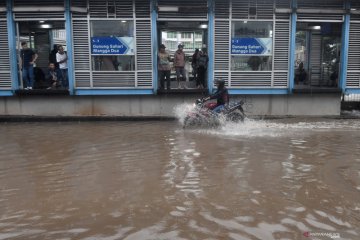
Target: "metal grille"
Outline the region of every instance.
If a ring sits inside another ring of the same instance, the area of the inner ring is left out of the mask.
[[[346,86],[349,87],[360,87],[360,38],[359,40],[360,32],[360,22],[351,22],[350,25],[349,46],[348,56],[347,73]]]
[[[179,7],[179,11],[177,12],[172,12],[166,11],[162,12],[158,12],[158,19],[180,19],[178,18],[185,19],[207,19],[208,10],[207,7],[207,0],[175,0],[171,1],[167,0],[158,0],[158,6],[175,6]]]
[[[273,19],[274,11],[274,1],[272,0],[232,0],[232,18],[237,19]]]
[[[279,22],[279,21],[275,23],[275,34],[274,39],[275,43],[274,50],[274,70],[287,70],[288,68],[289,49],[290,23],[288,22]]]
[[[89,51],[88,20],[77,20],[73,19],[73,45],[74,63],[75,77],[76,81],[76,85],[80,87],[90,87],[90,66]],[[88,79],[84,78],[88,77]]]
[[[87,0],[71,0],[71,5],[72,17],[75,18],[86,18],[87,16],[88,7]],[[81,9],[81,11],[76,10],[76,8]]]
[[[90,17],[95,18],[132,18],[133,16],[133,1],[131,0],[106,0],[102,1],[96,0],[89,0],[89,9]]]
[[[88,71],[75,71],[75,77],[76,81],[75,82],[75,86],[78,88],[86,87],[86,88],[90,87],[91,83],[90,82],[90,72]]]
[[[135,10],[136,18],[150,18],[150,1],[148,0],[135,0]]]
[[[286,21],[276,21],[275,24],[274,48],[274,66],[273,70],[274,72],[273,87],[287,87],[288,79],[289,56],[289,49],[290,27],[290,22]]]
[[[0,19],[2,18],[6,19],[6,1],[1,1],[0,4]]]
[[[288,71],[276,71],[275,73],[274,71],[273,87],[278,87],[276,88],[282,87],[286,88],[288,85]]]
[[[291,7],[290,3],[292,2],[288,0],[275,0],[275,7],[278,8],[289,8]]]
[[[214,7],[215,14],[215,18],[223,18],[228,19],[230,15],[230,0],[216,0],[215,3]]]
[[[231,87],[271,87],[271,72],[231,72]]]
[[[107,18],[107,15],[108,11],[106,2],[102,1],[94,0],[89,0],[89,9],[90,17],[98,18],[96,17],[103,18]]]
[[[71,6],[76,7],[83,8],[87,8],[87,0],[71,0]]]
[[[1,28],[0,35],[0,88],[11,88],[10,63],[9,56],[8,41],[7,28],[7,24],[6,20],[0,20],[0,30]]]
[[[323,14],[315,13],[298,13],[297,17],[297,21],[335,21],[343,21],[343,14],[335,14],[321,13]]]
[[[339,9],[343,9],[344,3],[344,1],[342,0],[315,0],[317,1],[311,0],[297,0],[297,4],[298,8],[304,8],[317,9],[324,8]]]
[[[137,86],[140,87],[152,87],[152,72],[150,71],[142,72],[138,71],[137,74]]]
[[[113,87],[135,87],[135,72],[94,72],[92,73],[93,77],[93,87],[102,87],[106,88]]]
[[[341,0],[320,0],[316,1],[312,0],[298,0],[297,5],[298,5],[298,9],[304,9],[325,10],[343,10],[344,8],[344,2]],[[343,13],[308,13],[298,12],[297,17],[297,21],[321,21],[319,20],[326,21],[343,21]]]
[[[152,60],[151,33],[151,21],[149,20],[139,20],[141,21],[136,21],[136,52],[137,70],[152,70]]]
[[[65,19],[64,12],[14,12],[14,19],[17,20],[37,20],[41,19],[54,20],[63,20]]]
[[[64,6],[64,0],[38,0],[34,1],[24,0],[13,0],[13,6],[15,7],[32,6]]]
[[[216,71],[214,74],[214,79],[223,79],[225,82],[228,87],[229,77],[229,72],[227,71]]]
[[[32,19],[30,20],[45,19],[55,19],[62,20],[65,18],[64,13],[65,8],[64,7],[64,0],[40,0],[36,1],[20,0],[13,0],[14,14],[14,19],[17,20]],[[19,12],[19,8],[23,8],[27,7],[31,8],[28,11],[23,9]],[[40,10],[36,8],[42,8],[45,7],[48,9]]]
[[[114,2],[116,9],[116,17],[119,18],[133,18],[133,1],[131,0],[120,0],[112,1],[108,0],[109,4],[110,2]]]
[[[281,9],[290,11],[287,13],[282,13],[276,12],[275,15],[276,20],[290,20],[290,16],[291,8],[290,3],[292,2],[288,0],[276,0],[274,8],[277,9]]]
[[[347,72],[346,87],[349,88],[359,88],[360,86],[360,72],[354,72],[350,71],[352,72]]]
[[[321,46],[322,48],[321,39],[321,35],[312,34],[311,39],[311,49],[310,53],[311,71],[310,70],[311,78],[311,85],[320,85],[321,75]]]
[[[215,19],[215,27],[214,32],[215,36],[214,43],[214,69],[217,70],[229,70],[229,38],[230,30],[229,21],[216,21]]]

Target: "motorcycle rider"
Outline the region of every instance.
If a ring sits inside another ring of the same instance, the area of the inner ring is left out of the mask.
[[[229,102],[229,96],[227,88],[225,86],[225,81],[222,79],[216,79],[215,82],[217,89],[215,93],[203,99],[205,101],[207,101],[213,99],[217,99],[217,104],[215,108],[214,107],[213,112],[218,113],[219,113],[224,110],[224,108],[228,106]]]

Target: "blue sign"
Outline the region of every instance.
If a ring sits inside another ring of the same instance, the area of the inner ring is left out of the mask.
[[[91,40],[91,53],[93,54],[106,55],[115,55],[117,54],[121,55],[128,54],[134,54],[133,43],[133,37],[92,37]]]
[[[272,53],[272,38],[233,38],[231,44],[231,54],[235,54],[254,55],[271,55]]]

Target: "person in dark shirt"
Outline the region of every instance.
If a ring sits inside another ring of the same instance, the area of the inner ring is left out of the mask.
[[[221,79],[216,79],[215,82],[217,89],[215,93],[204,99],[204,101],[207,101],[211,99],[216,99],[217,101],[217,105],[213,110],[214,112],[219,113],[229,104],[229,96],[227,88],[225,86],[225,81]]]
[[[304,66],[303,62],[300,62],[298,67],[295,71],[295,84],[299,84],[300,83],[305,84],[307,79],[307,74],[304,68]]]
[[[20,61],[20,66],[22,70],[22,76],[24,84],[24,89],[26,90],[30,90],[33,88],[34,82],[34,64],[38,56],[33,50],[29,48],[26,42],[21,42],[22,49],[20,53],[21,58]]]
[[[53,63],[55,64],[55,68],[57,69],[59,68],[59,64],[56,59],[56,54],[58,51],[58,45],[56,44],[53,45],[53,50],[50,52],[49,57],[49,63]]]
[[[56,69],[55,64],[50,62],[49,67],[46,77],[46,80],[48,84],[49,87],[46,89],[53,89],[59,87],[61,82],[63,81],[63,76],[60,70],[61,69]]]
[[[198,68],[197,59],[198,61],[199,54],[199,50],[200,49],[196,48],[194,54],[192,55],[192,59],[191,64],[192,68],[193,80],[197,82]]]
[[[206,73],[209,60],[208,56],[205,50],[201,50],[203,51],[200,51],[197,61],[198,67],[198,77],[196,82],[196,86],[199,88],[205,88],[206,85],[205,82]]]

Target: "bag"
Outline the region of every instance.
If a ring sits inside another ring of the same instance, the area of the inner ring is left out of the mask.
[[[205,56],[201,56],[198,60],[198,66],[201,67],[206,67],[207,63],[207,57]]]

